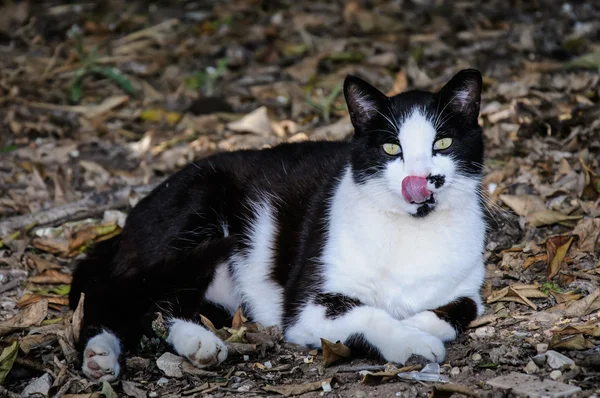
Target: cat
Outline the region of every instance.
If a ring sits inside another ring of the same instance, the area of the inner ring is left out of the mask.
[[[455,339],[483,310],[480,292],[484,277],[483,257],[486,225],[479,191],[484,153],[482,131],[478,121],[483,77],[476,69],[461,70],[436,93],[414,90],[389,97],[358,77],[348,76],[344,83],[344,94],[355,134],[347,141],[289,143],[262,150],[243,150],[217,154],[191,163],[167,179],[133,208],[120,235],[100,243],[76,266],[69,303],[74,309],[85,292],[83,327],[79,340],[84,372],[90,379],[114,381],[119,376],[121,352],[135,347],[155,311],[164,311],[168,319],[168,344],[199,369],[217,365],[227,358],[227,346],[198,320],[201,313],[219,326],[226,324],[240,305],[247,317],[263,325],[281,325],[286,340],[303,346],[320,347],[320,338],[343,342],[355,352],[373,355],[387,361],[403,364],[414,354],[439,363],[445,358],[445,342]]]

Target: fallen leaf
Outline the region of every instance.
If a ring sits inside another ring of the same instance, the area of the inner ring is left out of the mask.
[[[561,335],[555,334],[550,342],[549,347],[554,349],[575,350],[583,350],[588,348],[583,334],[569,335]]]
[[[123,391],[127,396],[138,398],[146,398],[147,395],[145,391],[139,388],[138,389],[139,384],[124,380],[122,380],[121,383]]]
[[[334,343],[325,339],[321,338],[321,342],[323,355],[323,362],[324,366],[328,366],[341,360],[349,358],[351,354],[350,348],[339,342]]]
[[[531,256],[526,259],[523,264],[523,269],[527,269],[532,265],[538,262],[542,262],[546,263],[548,261],[548,257],[546,253],[542,253],[534,256]]]
[[[570,325],[562,329],[557,330],[553,330],[552,333],[556,335],[566,335],[585,334],[594,337],[600,337],[600,322],[595,323],[582,325]]]
[[[487,304],[502,301],[511,301],[530,306],[532,309],[537,310],[537,306],[527,298],[545,298],[548,296],[540,291],[538,285],[514,285],[512,286],[506,287],[492,294],[487,300]]]
[[[61,269],[62,267],[58,264],[52,262],[35,255],[29,254],[26,261],[30,265],[35,267],[38,271],[40,273],[48,269]]]
[[[298,395],[317,390],[322,389],[322,385],[325,383],[331,384],[333,378],[329,378],[318,381],[310,382],[301,384],[278,386],[274,386],[268,385],[262,388],[263,390],[280,394],[287,397],[295,395]]]
[[[569,216],[557,211],[550,210],[544,209],[546,210],[538,211],[534,212],[527,215],[527,219],[530,224],[534,227],[538,227],[543,226],[550,225],[570,220],[576,220],[581,219],[581,216]]]
[[[579,251],[593,253],[600,240],[600,218],[584,218],[580,220],[573,231],[573,234],[579,237],[577,244]]]
[[[384,383],[388,381],[396,378],[399,373],[407,372],[420,371],[423,367],[423,365],[419,364],[417,365],[412,365],[399,368],[375,372],[368,372],[362,377],[361,383],[365,385],[378,385]]]
[[[593,305],[596,300],[600,297],[600,288],[598,288],[585,297],[580,300],[571,302],[571,304],[566,308],[565,312],[565,316],[573,318],[578,318],[586,315],[593,311]]]
[[[69,302],[68,297],[36,294],[24,294],[15,305],[19,308],[22,308],[45,299],[47,300],[49,304],[54,304],[62,306],[68,306]]]
[[[238,329],[228,328],[225,329],[230,333],[231,333],[231,336],[225,340],[226,342],[233,343],[246,343],[245,334],[247,329],[246,327],[242,327]]]
[[[101,393],[104,397],[105,398],[118,398],[118,396],[108,381],[103,381],[102,386]]]
[[[232,328],[235,329],[240,329],[247,320],[244,316],[242,312],[242,308],[240,307],[239,307],[233,317],[232,324]]]
[[[500,195],[500,199],[518,215],[526,217],[530,214],[541,211],[546,210],[545,203],[540,197],[532,195]]]
[[[563,236],[555,236],[549,237],[546,241],[546,245],[548,260],[548,270],[547,274],[549,279],[553,279],[558,273],[565,257],[573,241],[573,237]]]
[[[146,121],[160,122],[164,120],[170,125],[173,126],[177,124],[182,117],[182,114],[177,112],[172,112],[166,111],[162,109],[156,108],[150,108],[152,109],[147,109],[142,112],[139,117],[143,120]]]
[[[214,332],[217,330],[214,325],[208,318],[203,315],[200,315],[201,320],[202,324],[208,328],[210,330]]]
[[[473,397],[475,398],[479,398],[479,396],[476,392],[465,386],[457,384],[450,383],[448,384],[437,384],[433,386],[432,390],[429,395],[429,398],[443,398],[452,396],[454,394],[460,394]]]
[[[18,313],[13,317],[0,323],[0,336],[8,333],[26,328],[31,326],[38,325],[46,318],[48,311],[48,300],[44,299],[27,307]]]
[[[39,334],[29,335],[22,338],[19,342],[19,346],[22,351],[26,354],[35,349],[46,346],[56,341],[57,337],[53,334],[47,334],[43,335]]]
[[[119,226],[115,223],[108,223],[110,224],[98,225],[87,225],[79,229],[76,233],[74,237],[72,237],[69,243],[69,251],[72,252],[82,247],[91,243],[101,237],[112,234],[119,231]]]
[[[29,281],[33,283],[44,284],[70,284],[72,281],[72,275],[67,274],[60,272],[56,270],[51,269],[43,272],[42,274],[30,277]]]
[[[17,357],[18,351],[18,344],[15,340],[11,345],[5,348],[0,355],[0,385],[3,383],[6,377],[12,368],[13,364]]]
[[[81,326],[83,321],[84,313],[85,293],[81,292],[78,304],[73,314],[71,321],[71,331],[74,342],[77,343],[79,340],[81,330]]]
[[[575,300],[579,300],[581,297],[581,295],[577,293],[565,293],[557,292],[552,290],[550,293],[555,299],[558,303],[563,303]]]
[[[232,122],[227,125],[228,128],[236,132],[249,133],[265,136],[270,136],[272,133],[272,129],[266,106],[262,106],[238,120],[239,121]]]
[[[591,53],[585,54],[566,63],[565,66],[566,69],[577,69],[575,68],[590,69],[596,70],[600,69],[600,52],[593,52]]]
[[[32,245],[36,248],[45,252],[56,254],[65,255],[69,252],[69,248],[67,240],[62,239],[58,239],[47,237],[40,237],[32,239]]]

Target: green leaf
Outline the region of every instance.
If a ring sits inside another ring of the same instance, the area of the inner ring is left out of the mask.
[[[5,147],[0,148],[0,152],[4,153],[11,152],[17,149],[18,149],[17,145],[12,144],[14,145],[9,145]]]
[[[129,79],[120,71],[116,68],[112,67],[107,67],[95,66],[90,68],[90,72],[96,73],[104,76],[112,80],[118,84],[127,94],[132,95],[136,93]]]
[[[81,100],[82,94],[82,84],[83,78],[86,73],[85,69],[81,68],[76,71],[75,76],[71,84],[70,93],[70,98],[73,103],[77,103]]]
[[[18,351],[18,342],[14,341],[11,345],[5,348],[0,356],[0,385],[3,383],[6,377],[12,368],[13,364],[17,357]]]
[[[101,393],[106,398],[118,398],[117,394],[114,390],[109,382],[105,381],[103,381]]]
[[[600,70],[600,52],[594,52],[592,53],[586,54],[566,63],[565,66],[566,69],[575,69],[579,68],[584,69],[591,69]]]
[[[63,318],[53,318],[51,319],[47,319],[43,321],[42,320],[42,325],[48,325],[60,323],[62,320],[63,322]]]

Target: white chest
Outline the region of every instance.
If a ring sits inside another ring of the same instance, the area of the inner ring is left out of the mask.
[[[325,288],[330,291],[342,293],[360,299],[363,303],[385,309],[400,319],[423,310],[436,308],[462,295],[476,294],[483,278],[482,252],[483,248],[484,226],[481,214],[455,211],[435,212],[423,219],[392,216],[380,212],[372,207],[363,205],[358,200],[342,203],[334,201],[331,210],[332,219],[323,258],[325,265]]]

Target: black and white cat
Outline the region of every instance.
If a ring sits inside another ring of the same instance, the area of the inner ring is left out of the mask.
[[[319,348],[321,338],[338,341],[396,363],[403,363],[413,354],[441,362],[445,354],[444,341],[453,340],[483,309],[479,291],[484,277],[483,257],[485,228],[483,209],[478,192],[482,170],[483,140],[478,120],[482,79],[478,70],[462,70],[437,93],[409,91],[390,98],[357,77],[347,76],[343,89],[356,134],[348,142],[310,142],[280,145],[269,149],[221,153],[190,164],[164,182],[131,211],[121,235],[101,243],[76,268],[71,294],[71,307],[77,306],[81,292],[85,292],[84,319],[80,340],[83,350],[83,372],[92,379],[114,380],[119,375],[119,358],[124,348],[135,346],[154,311],[165,311],[170,320],[168,340],[175,351],[198,367],[217,365],[227,358],[227,349],[221,340],[198,321],[201,313],[218,325],[229,320],[240,304],[249,318],[264,325],[282,325],[287,341]]]

